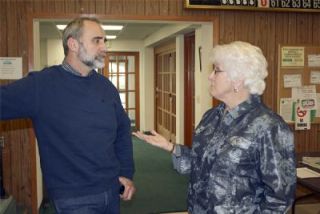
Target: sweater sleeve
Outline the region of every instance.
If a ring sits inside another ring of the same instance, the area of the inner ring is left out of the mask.
[[[0,86],[0,119],[5,120],[23,118],[29,118],[34,116],[36,111],[36,102],[37,98],[36,93],[36,82],[34,73],[28,73],[30,74],[26,77],[16,81],[8,85]]]
[[[123,108],[121,104],[120,98],[118,94],[117,93],[116,110],[118,125],[115,146],[115,151],[118,159],[120,163],[120,176],[122,176],[131,179],[133,178],[134,171],[133,150],[130,120],[127,114]]]

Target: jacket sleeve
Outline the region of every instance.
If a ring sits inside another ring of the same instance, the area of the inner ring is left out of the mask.
[[[8,85],[0,86],[0,119],[3,120],[22,118],[29,118],[35,115],[36,109],[37,97],[36,93],[37,89],[36,79],[34,73],[28,73],[30,74],[26,77],[16,81]]]
[[[192,149],[189,148],[189,147],[181,145],[176,145],[176,147],[175,154],[172,154],[172,158],[173,166],[176,171],[181,174],[190,174],[191,172],[191,165],[193,156],[192,155]],[[202,129],[201,126],[206,120],[210,119],[209,117],[212,112],[212,111],[210,108],[203,116],[201,120],[196,129]]]
[[[181,145],[176,145],[176,149],[175,154],[172,154],[172,156],[173,166],[176,171],[181,174],[189,174],[191,171],[191,151],[188,147]]]
[[[115,102],[116,107],[117,121],[118,125],[117,130],[115,146],[115,152],[120,163],[120,176],[122,176],[128,178],[132,180],[133,178],[134,171],[133,150],[131,131],[131,127],[130,120],[127,114],[123,108],[121,104],[120,98],[117,91],[116,100],[116,104]]]
[[[263,199],[260,204],[260,209],[261,213],[286,213],[293,202],[295,196],[296,178],[295,153],[294,150],[294,141],[293,134],[286,125],[276,125],[262,138],[260,146],[260,172],[261,180],[263,185],[264,193]]]

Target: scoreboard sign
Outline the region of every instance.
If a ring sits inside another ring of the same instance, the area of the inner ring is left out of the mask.
[[[185,8],[196,9],[211,9],[234,10],[252,10],[273,11],[285,11],[290,12],[288,11],[303,12],[320,12],[320,0],[185,0]]]

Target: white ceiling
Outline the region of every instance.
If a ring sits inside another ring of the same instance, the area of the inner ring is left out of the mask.
[[[120,24],[124,26],[124,28],[120,31],[106,31],[106,34],[115,35],[117,35],[117,40],[142,40],[149,36],[151,34],[162,28],[163,27],[168,26],[171,24],[163,23],[150,23],[130,22],[103,22],[103,24]],[[40,38],[54,39],[58,39],[61,38],[61,31],[60,31],[56,28],[56,24],[66,24],[66,22],[56,21],[40,21]]]

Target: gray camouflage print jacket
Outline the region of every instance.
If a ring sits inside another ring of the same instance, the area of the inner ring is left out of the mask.
[[[216,213],[220,214],[284,213],[290,208],[295,196],[296,174],[293,134],[288,126],[282,119],[263,104],[259,96],[252,95],[249,99],[241,104],[231,111],[224,114],[225,107],[224,103],[206,112],[194,133],[192,149],[182,146],[177,146],[173,159],[174,169],[183,174],[190,173],[190,179],[188,191],[188,212],[194,214],[207,214]]]

